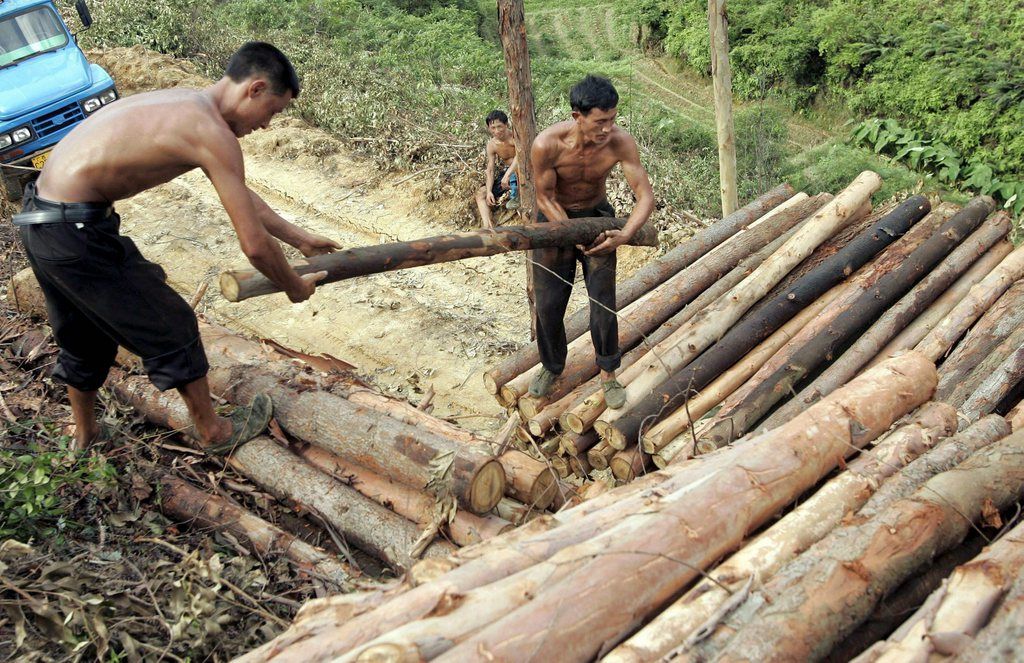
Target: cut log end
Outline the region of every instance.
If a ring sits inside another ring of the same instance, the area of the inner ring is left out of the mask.
[[[518,400],[518,407],[524,419],[528,420],[536,416],[547,405],[547,399],[540,398],[540,399],[530,396],[524,396]],[[532,424],[527,425],[533,433],[533,428]],[[534,434],[538,436],[542,435],[543,431]]]
[[[229,301],[234,303],[240,301],[240,286],[238,281],[235,276],[235,272],[231,271],[225,271],[220,276],[219,281],[219,285],[222,295]]]
[[[517,404],[519,396],[509,385],[503,385],[495,396],[501,404],[506,407],[511,407]]]
[[[469,507],[474,513],[481,514],[491,511],[498,503],[504,494],[506,481],[505,473],[501,463],[496,460],[491,460],[481,466],[473,479],[469,497]]]
[[[490,394],[495,395],[499,394],[499,386],[492,370],[483,374],[483,380],[486,391]]]
[[[577,415],[571,412],[567,412],[560,416],[559,422],[562,428],[577,434],[584,434],[584,424],[582,419]]]
[[[557,472],[551,468],[547,468],[538,475],[530,491],[530,499],[531,505],[541,510],[547,509],[555,499],[558,489],[558,481],[559,477]]]
[[[603,439],[607,440],[610,446],[615,449],[620,451],[626,449],[629,443],[625,434],[619,430],[612,424],[608,424],[604,432],[599,432]]]
[[[540,437],[544,435],[545,432],[544,427],[540,421],[531,418],[527,423],[527,427],[530,433],[536,437]]]
[[[413,644],[402,645],[390,643],[386,643],[369,647],[360,653],[356,659],[357,663],[418,663],[422,658],[417,648]]]

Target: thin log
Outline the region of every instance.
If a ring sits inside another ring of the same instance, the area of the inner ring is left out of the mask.
[[[896,244],[874,264],[877,279],[866,279],[862,292],[839,311],[827,329],[802,343],[799,354],[760,383],[742,403],[721,415],[722,419],[709,429],[698,445],[698,450],[703,451],[709,446],[720,447],[745,434],[779,401],[790,394],[795,386],[820,364],[832,358],[838,349],[905,293],[982,222],[991,211],[994,203],[991,199],[982,197],[973,200],[908,255]],[[806,327],[794,343],[801,341],[811,332]],[[770,425],[780,425],[782,417],[772,420]],[[800,409],[795,408],[788,415]]]
[[[502,253],[563,246],[588,245],[604,231],[623,228],[626,220],[601,217],[592,217],[525,226],[507,226],[484,230],[450,234],[416,240],[347,249],[294,262],[292,266],[301,276],[326,270],[327,276],[318,283],[324,284],[367,275]],[[232,303],[258,296],[280,292],[280,288],[256,269],[224,271],[219,282],[222,295]],[[657,229],[644,227],[629,241],[632,246],[658,246]]]
[[[434,518],[437,502],[435,497],[424,492],[415,490],[403,484],[392,481],[316,446],[309,445],[295,450],[297,454],[314,467],[337,480],[350,486],[367,497],[422,527],[429,525]],[[471,545],[505,532],[512,528],[512,524],[494,515],[479,516],[458,509],[450,521],[445,518],[445,529],[453,542],[460,546]]]
[[[633,480],[638,476],[642,475],[650,464],[650,456],[642,451],[637,444],[618,452],[613,456],[609,463],[613,475],[617,479],[624,482],[629,482]]]
[[[754,226],[741,232],[690,266],[678,273],[619,313],[619,348],[630,348],[692,301],[746,258],[777,238],[821,207],[816,200],[799,193],[802,199],[781,211],[772,211]],[[565,367],[553,385],[549,399],[555,400],[570,392],[573,388],[598,372],[595,350],[590,335],[583,335],[569,345]],[[538,364],[501,387],[502,401],[511,403],[526,394],[530,382],[543,367]]]
[[[702,389],[735,364],[736,357],[742,357],[834,286],[841,282],[904,234],[930,211],[930,205],[924,196],[914,196],[858,235],[844,247],[810,271],[787,290],[753,308],[748,315],[726,331],[714,345],[683,368],[670,376],[637,401],[614,413],[606,413],[601,420],[610,425],[602,434],[611,435],[615,446],[641,438],[641,426],[652,426],[660,413],[676,411],[695,392]]]
[[[1003,342],[1017,329],[1024,325],[1024,280],[1015,282],[978,321],[957,345],[951,354],[941,365],[939,386],[937,392],[937,398],[945,402],[960,403],[976,388],[977,384],[967,387],[964,383],[975,367],[981,364],[997,346]]]
[[[649,624],[603,659],[604,663],[620,663],[656,660],[664,656],[706,622],[752,577],[763,583],[780,568],[814,543],[824,537],[849,514],[860,508],[879,484],[936,443],[939,439],[955,432],[957,424],[955,411],[948,405],[933,402],[924,405],[911,415],[907,423],[882,439],[870,450],[865,450],[842,474],[831,480],[795,509],[712,571],[709,579],[703,579]]]
[[[608,468],[611,460],[618,451],[603,439],[587,451],[587,457],[588,461],[593,469],[598,470],[604,470]]]
[[[296,565],[299,569],[331,583],[338,589],[350,588],[353,574],[346,564],[322,550],[313,546],[220,496],[198,489],[176,477],[165,474],[159,478],[161,512],[178,522],[211,530],[227,532],[249,546],[262,557],[284,557]]]
[[[900,331],[916,318],[944,292],[981,256],[1009,232],[1010,220],[1008,215],[1000,213],[992,216],[977,230],[957,247],[916,286],[889,309],[834,362],[818,377],[794,398],[774,413],[764,424],[769,427],[777,425],[848,381],[860,370]],[[940,383],[936,399],[944,402],[943,371],[940,371]]]
[[[971,289],[968,294],[914,349],[937,361],[946,354],[972,324],[1016,281],[1024,277],[1024,247],[1016,249],[1005,258],[980,282]]]
[[[1020,524],[968,563],[959,567],[912,617],[905,622],[884,642],[878,643],[856,659],[854,663],[872,663],[876,661],[887,663],[910,660],[929,660],[932,655],[947,657],[960,654],[988,621],[998,602],[1004,598],[1024,564],[1024,524]]]
[[[740,630],[717,659],[724,662],[742,660],[804,660],[821,657],[870,614],[876,602],[936,555],[955,546],[966,536],[973,523],[990,510],[1011,506],[1024,488],[1024,433],[1016,433],[982,449],[954,469],[934,477],[911,497],[898,501],[870,521],[838,529],[772,578],[758,595],[765,603],[754,620]]]
[[[495,508],[495,512],[503,519],[516,525],[521,525],[539,516],[541,512],[530,506],[510,498],[503,498]]]
[[[782,184],[765,193],[741,209],[708,227],[699,231],[692,237],[617,285],[617,304],[620,308],[628,305],[694,262],[723,242],[793,196],[795,192],[789,184]],[[536,344],[531,343],[521,348],[498,366],[484,374],[484,383],[489,393],[496,395],[505,383],[534,366],[540,360]],[[588,330],[589,323],[589,309],[585,307],[568,317],[565,324],[566,336],[571,342]]]
[[[986,362],[976,371],[984,377],[977,389],[968,397],[960,408],[964,422],[972,422],[993,411],[1006,395],[1024,379],[1024,342],[1024,333],[1010,338],[1018,344],[991,373]],[[1001,356],[1002,346],[999,352],[993,354],[997,357]],[[970,382],[975,382],[973,374]]]
[[[595,431],[589,431],[586,433],[580,434],[569,432],[562,435],[561,442],[561,449],[564,454],[568,456],[574,456],[585,455],[586,451],[594,446],[598,441],[598,437]]]
[[[720,189],[723,214],[731,213],[737,206],[736,155],[735,133],[733,125],[731,69],[729,59],[728,25],[725,0],[709,0],[708,11],[711,62],[720,176]]]
[[[642,372],[626,386],[627,406],[613,414],[606,411],[600,420],[610,423],[630,412],[630,404],[642,403],[657,387],[723,336],[736,321],[821,243],[849,222],[850,216],[880,187],[881,181],[877,174],[866,170],[856,178],[853,183],[798,228],[795,234],[751,274],[665,341],[671,347],[648,360],[643,360],[635,365],[641,367]]]
[[[938,325],[955,306],[960,303],[972,288],[979,283],[1007,256],[1013,251],[1013,244],[1007,239],[997,243],[977,261],[945,292],[917,318],[895,337],[866,365],[868,369],[885,360],[913,348]]]
[[[508,484],[509,492],[514,498],[539,510],[547,509],[556,498],[558,475],[545,463],[519,450],[511,449],[498,459],[504,469]]]

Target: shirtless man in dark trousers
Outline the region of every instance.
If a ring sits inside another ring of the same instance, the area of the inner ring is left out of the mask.
[[[23,211],[14,218],[31,265],[45,295],[49,319],[60,350],[53,375],[67,385],[76,429],[75,447],[82,450],[100,435],[95,409],[97,392],[113,363],[119,345],[140,356],[151,381],[162,390],[177,388],[188,407],[199,443],[210,452],[225,451],[264,430],[273,407],[267,395],[258,396],[250,406],[237,408],[230,418],[218,416],[213,409],[206,377],[208,366],[195,315],[185,300],[166,284],[164,269],[142,257],[132,240],[119,234],[120,220],[112,204],[200,167],[212,182],[233,225],[242,250],[253,266],[282,288],[293,303],[308,299],[326,272],[301,276],[290,267],[277,240],[298,248],[307,257],[341,248],[329,239],[306,232],[283,219],[246,186],[239,138],[264,127],[299,94],[299,80],[290,62],[278,49],[266,43],[248,42],[231,57],[224,77],[203,90],[170,89],[123,98],[91,115],[60,142],[47,161],[35,185],[26,188]]]
[[[615,165],[620,163],[624,175],[637,200],[622,230],[611,230],[601,234],[590,247],[568,247],[533,250],[533,268],[535,294],[537,343],[543,367],[530,385],[530,394],[540,397],[546,396],[565,365],[567,350],[564,317],[574,281],[577,260],[581,263],[590,303],[590,328],[607,406],[615,410],[625,405],[625,391],[614,375],[622,360],[618,345],[615,288],[616,248],[628,242],[648,220],[656,205],[646,169],[640,163],[637,145],[629,134],[616,126],[618,95],[610,80],[589,75],[570,90],[571,120],[555,124],[539,134],[532,145],[532,157],[539,222],[598,216],[616,217],[606,197],[606,179]]]
[[[485,152],[486,158],[485,185],[477,191],[476,200],[484,228],[492,228],[493,224],[491,208],[497,205],[497,200],[503,192],[511,188],[511,180],[515,175],[518,164],[516,157],[516,148],[513,135],[506,114],[500,110],[492,110],[485,119],[488,131],[491,136],[486,145]],[[500,176],[496,177],[496,159],[500,159],[506,166]]]

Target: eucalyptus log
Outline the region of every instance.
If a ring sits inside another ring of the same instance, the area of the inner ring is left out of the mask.
[[[609,466],[616,479],[625,482],[630,482],[645,472],[650,463],[650,456],[642,451],[637,444],[617,452],[609,462]]]
[[[980,282],[973,287],[969,292],[929,334],[919,342],[915,349],[936,361],[943,357],[975,321],[1016,281],[1024,277],[1024,247],[1016,249],[1008,255]]]
[[[759,384],[742,403],[732,409],[703,436],[700,443],[720,447],[745,434],[778,402],[789,395],[797,384],[819,365],[831,359],[836,351],[863,329],[867,321],[874,319],[905,293],[982,222],[992,209],[992,199],[976,197],[908,255],[897,250],[887,251],[875,265],[877,277],[865,283],[866,288],[837,315],[827,329],[802,344],[798,355]],[[777,425],[782,421],[779,417],[769,425]],[[807,334],[806,327],[800,336]]]
[[[603,439],[587,451],[587,458],[589,463],[593,469],[600,470],[604,470],[608,468],[612,459],[617,452],[617,450],[605,441]]]
[[[919,283],[891,307],[834,362],[820,375],[794,398],[778,410],[766,421],[765,425],[771,427],[794,416],[799,411],[845,383],[855,375],[900,331],[916,318],[944,292],[981,256],[1009,232],[1010,222],[1008,215],[1000,213],[992,216],[977,230],[954,250]],[[943,371],[940,371],[940,382],[935,400],[944,401]],[[1024,310],[1020,316],[1024,321]]]
[[[928,599],[914,615],[900,626],[886,641],[877,643],[856,659],[856,663],[894,662],[909,660],[929,660],[931,656],[949,657],[961,654],[988,622],[996,606],[1007,594],[1024,565],[1024,523],[1019,525],[994,543],[974,559],[958,568]]]
[[[508,492],[515,498],[524,503],[541,510],[548,508],[554,500],[557,493],[557,476],[547,464],[519,450],[510,449],[499,458],[508,482]]]
[[[564,454],[568,456],[576,456],[585,455],[588,450],[598,443],[598,437],[595,431],[589,431],[582,434],[568,432],[562,435],[561,440],[561,449]]]
[[[316,446],[308,445],[295,451],[306,462],[339,481],[350,486],[365,496],[422,527],[429,525],[443,514],[442,524],[453,542],[460,546],[471,545],[511,529],[511,523],[494,515],[480,516],[459,509],[449,518],[447,513],[438,513],[439,504],[434,496],[381,476]]]
[[[645,627],[602,659],[606,663],[620,663],[658,660],[685,641],[725,605],[733,594],[741,591],[748,581],[755,576],[761,584],[801,552],[825,536],[849,514],[856,511],[868,498],[879,483],[899,470],[907,463],[934,445],[940,439],[956,431],[956,412],[950,406],[939,403],[928,403],[919,408],[904,425],[884,437],[870,450],[866,450],[837,477],[829,481],[792,511],[721,564]]]
[[[662,383],[721,338],[736,321],[820,244],[849,222],[851,215],[882,185],[879,176],[871,171],[865,171],[856,178],[853,183],[798,228],[797,232],[751,274],[711,305],[697,314],[693,319],[664,342],[669,349],[637,364],[642,372],[626,386],[627,406],[615,413],[606,411],[599,420],[611,423],[630,412],[631,404],[640,403]]]
[[[641,425],[651,426],[661,412],[678,410],[694,392],[698,392],[735,364],[737,357],[742,357],[834,286],[841,282],[901,236],[930,211],[930,205],[924,196],[914,196],[858,235],[844,247],[799,279],[787,290],[751,309],[751,313],[727,330],[715,344],[683,368],[666,379],[639,400],[626,405],[626,413],[602,417],[603,421],[611,424],[606,433],[621,441],[630,442],[642,437]]]
[[[283,557],[296,565],[298,569],[331,583],[338,589],[350,588],[353,574],[349,568],[335,557],[284,531],[224,497],[201,490],[176,477],[165,474],[159,480],[161,511],[175,522],[214,531],[226,531],[262,557]]]
[[[999,663],[1024,660],[1024,578],[1018,570],[1004,599],[995,609],[989,621],[973,641],[964,648],[957,660],[987,663]]]
[[[751,228],[745,229],[629,306],[619,312],[619,348],[630,348],[692,301],[746,258],[777,238],[822,206],[817,199],[799,193],[800,200],[780,211],[773,211]],[[569,345],[565,367],[553,385],[549,400],[555,400],[568,393],[577,385],[598,373],[595,350],[590,334],[582,335]],[[513,379],[501,388],[503,402],[511,402],[526,394],[529,384],[542,367],[539,363],[534,367]]]
[[[795,191],[787,184],[783,184],[765,193],[741,209],[708,227],[699,231],[692,237],[617,285],[617,306],[622,307],[628,305],[694,262],[732,236],[793,196]],[[498,394],[502,385],[538,363],[539,354],[535,343],[524,346],[496,367],[484,374],[484,382],[489,393]],[[585,333],[589,326],[589,309],[585,307],[570,316],[565,323],[566,337],[571,341]]]
[[[602,217],[590,217],[523,226],[509,226],[444,235],[416,240],[353,248],[311,257],[291,264],[301,276],[326,270],[327,275],[319,284],[331,283],[360,276],[509,252],[565,246],[589,245],[604,231],[623,228],[626,220]],[[232,303],[258,296],[281,292],[281,288],[256,269],[224,271],[220,277],[221,293]],[[645,225],[629,243],[639,246],[658,246],[657,230]]]
[[[948,358],[942,363],[937,398],[958,406],[978,385],[968,383],[968,377],[973,373],[975,368],[986,362],[993,352],[1017,330],[1024,326],[1024,279],[1013,284],[977,322],[956,346]],[[1008,353],[1002,352],[1003,358]]]
[[[952,286],[939,297],[918,317],[892,339],[866,366],[870,368],[885,360],[905,351],[912,349],[940,323],[953,308],[1007,256],[1012,252],[1014,248],[1010,240],[1006,239],[999,242],[974,263]]]
[[[742,660],[803,660],[821,657],[868,616],[879,599],[921,567],[929,563],[932,557],[959,544],[970,530],[991,508],[1002,509],[1015,503],[1024,487],[1024,433],[1015,433],[979,451],[956,468],[936,476],[910,497],[896,502],[867,522],[837,529],[772,578],[756,596],[764,603],[754,620],[742,627],[716,660],[724,662]]]
[[[993,371],[989,373],[987,362],[982,364],[978,371],[984,378],[973,393],[965,401],[959,409],[965,422],[972,422],[993,411],[1006,395],[1024,379],[1024,342],[1024,333],[1011,337],[1017,345],[1011,350]],[[994,356],[999,357],[1003,349],[1002,345]],[[971,383],[975,382],[972,375]]]

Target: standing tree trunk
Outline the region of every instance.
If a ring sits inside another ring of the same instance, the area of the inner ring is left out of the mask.
[[[720,186],[723,215],[730,214],[737,206],[736,163],[736,150],[732,111],[731,69],[729,59],[728,25],[725,0],[708,0],[708,14],[713,85],[720,171]]]

